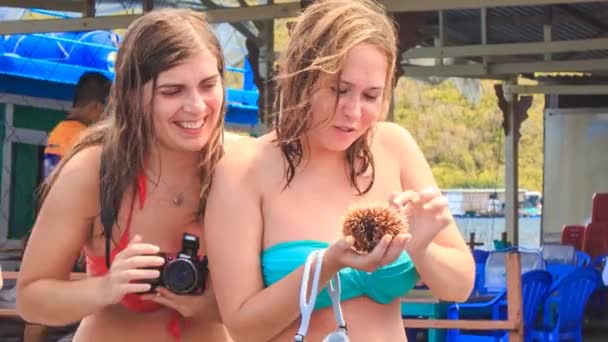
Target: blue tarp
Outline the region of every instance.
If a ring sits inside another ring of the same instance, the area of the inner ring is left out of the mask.
[[[74,86],[83,72],[88,71],[102,72],[110,78],[114,79],[114,64],[120,37],[111,31],[98,30],[86,32],[56,33],[0,36],[0,92],[11,94],[67,101],[72,99]],[[259,123],[257,101],[259,94],[252,81],[252,71],[246,60],[244,68],[227,68],[233,72],[244,73],[244,80],[242,89],[229,88],[227,92],[228,103],[226,120],[228,124],[255,125]]]

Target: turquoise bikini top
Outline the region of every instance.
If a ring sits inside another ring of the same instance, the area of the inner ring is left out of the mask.
[[[340,297],[342,301],[361,296],[367,296],[378,303],[387,304],[404,295],[413,288],[420,278],[409,255],[403,252],[396,261],[391,264],[382,267],[371,273],[348,268],[340,270],[339,275],[342,289]],[[263,251],[261,258],[264,281],[266,287],[270,286],[304,264],[308,256],[312,251],[329,247],[329,243],[313,240],[296,240],[277,244]],[[315,309],[325,308],[331,306],[331,301],[325,288],[317,298]]]

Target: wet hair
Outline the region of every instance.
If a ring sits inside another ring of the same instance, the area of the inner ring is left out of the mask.
[[[43,203],[51,187],[64,166],[74,155],[89,147],[102,145],[104,174],[102,180],[112,190],[102,193],[101,201],[119,209],[124,194],[128,187],[136,184],[137,175],[143,170],[145,161],[156,141],[151,107],[144,104],[143,91],[144,85],[148,82],[152,82],[152,89],[156,88],[156,81],[160,73],[178,65],[202,51],[209,51],[217,60],[217,69],[223,81],[225,74],[225,64],[220,44],[211,27],[202,13],[186,9],[161,9],[149,12],[132,22],[125,34],[118,51],[116,62],[116,74],[109,101],[102,121],[92,126],[75,145],[67,156],[63,159],[41,187],[39,206]],[[225,101],[221,108],[220,117],[208,142],[200,152],[200,164],[199,173],[201,189],[198,213],[202,219],[211,181],[212,172],[223,153],[222,141],[225,107]]]
[[[388,62],[385,87],[382,100],[384,117],[388,111],[391,91],[394,81],[394,71],[397,52],[396,29],[394,24],[387,16],[384,8],[373,0],[317,0],[305,9],[290,29],[290,42],[278,61],[277,90],[277,105],[279,114],[275,121],[276,139],[286,165],[285,171],[286,187],[290,184],[303,157],[302,139],[311,129],[311,99],[317,82],[324,76],[334,76],[337,87],[349,51],[358,44],[367,43],[375,47],[385,54]],[[360,195],[370,191],[375,178],[374,161],[370,148],[372,132],[371,128],[355,141],[346,151],[350,182]],[[356,182],[356,177],[371,169],[372,176],[369,184],[363,189]]]

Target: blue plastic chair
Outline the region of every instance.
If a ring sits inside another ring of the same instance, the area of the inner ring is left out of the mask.
[[[582,251],[576,251],[576,263],[578,267],[586,267],[590,265],[591,263],[591,259],[590,255]]]
[[[596,292],[592,294],[588,309],[594,316],[600,319],[606,319],[608,311],[608,305],[606,304],[608,295],[608,286],[602,282]],[[605,266],[608,260],[608,254],[604,254],[594,257],[588,266],[597,270],[601,273]]]
[[[532,329],[528,332],[531,338],[541,341],[565,341],[569,340],[582,342],[582,326],[585,307],[591,294],[596,290],[600,283],[600,276],[598,271],[592,268],[578,268],[566,276],[557,281],[551,288],[546,299],[543,311],[543,321],[541,327]]]
[[[544,244],[542,248],[543,259],[545,260],[547,270],[553,275],[555,280],[557,280],[567,275],[578,267],[577,264],[577,256],[575,247],[570,245],[552,244]]]
[[[540,308],[546,295],[551,287],[552,281],[552,276],[549,272],[542,270],[535,270],[525,273],[522,277],[522,295],[523,315],[524,335],[526,341],[533,341],[527,337],[532,336],[529,332],[534,325]],[[481,303],[475,303],[453,304],[448,309],[448,319],[456,320],[461,318],[461,312],[464,311],[467,318],[474,317],[478,318],[486,313],[485,319],[500,320],[507,319],[506,315],[507,309],[506,290],[503,290],[490,301]],[[450,329],[447,334],[447,341],[452,342],[469,341],[473,342],[478,341],[497,342],[508,341],[508,332],[504,331],[465,331]]]
[[[546,266],[540,251],[535,249],[527,249],[520,247],[512,247],[507,249],[499,251],[491,251],[487,258],[484,273],[484,280],[483,287],[479,293],[482,294],[494,294],[503,291],[506,287],[506,269],[505,260],[506,254],[513,251],[517,251],[520,255],[521,267],[521,273],[523,274],[529,271],[536,270],[545,270]]]

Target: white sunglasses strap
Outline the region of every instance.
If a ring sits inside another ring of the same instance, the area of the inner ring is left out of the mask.
[[[316,250],[308,255],[305,265],[300,290],[300,299],[299,297],[301,316],[301,323],[297,333],[295,336],[295,341],[298,342],[304,341],[304,338],[308,330],[310,321],[317,297],[322,265],[322,261],[325,250]],[[311,285],[310,298],[308,302],[306,297],[311,270],[311,267],[316,255],[315,269]]]

